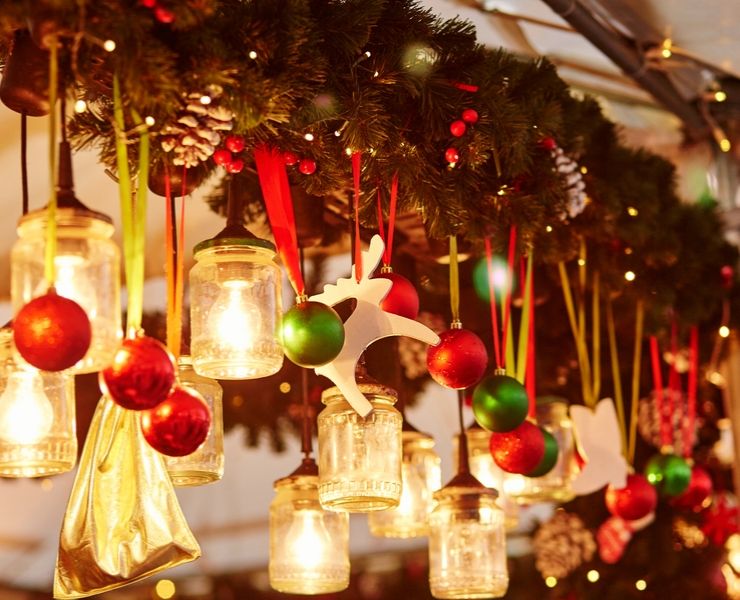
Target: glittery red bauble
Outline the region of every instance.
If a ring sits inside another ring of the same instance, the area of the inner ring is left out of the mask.
[[[405,277],[399,274],[392,272],[381,273],[374,276],[374,278],[384,278],[390,280],[392,284],[390,291],[380,304],[382,310],[411,319],[416,319],[419,312],[419,299],[417,291],[411,282]]]
[[[13,323],[14,343],[21,356],[33,366],[46,371],[59,371],[70,368],[86,355],[90,345],[92,332],[90,322],[84,310],[74,301],[59,295],[52,290],[44,295],[33,299],[21,309],[15,317]]]
[[[557,148],[557,144],[554,138],[550,137],[545,137],[539,142],[540,146],[546,149],[551,151]]]
[[[473,109],[465,109],[462,113],[462,120],[466,123],[471,124],[475,124],[479,120],[479,116],[477,111]]]
[[[641,519],[655,510],[658,500],[657,492],[642,474],[632,474],[627,477],[626,487],[618,489],[611,485],[607,487],[605,498],[606,506],[610,513],[627,521],[633,521]]]
[[[213,157],[214,162],[218,165],[228,165],[234,159],[232,154],[229,150],[223,149],[219,149],[214,152]]]
[[[240,173],[243,169],[244,165],[244,161],[241,159],[235,159],[225,165],[227,172],[233,174]]]
[[[440,334],[440,343],[435,346],[430,346],[427,351],[427,368],[433,379],[439,384],[452,389],[463,389],[475,385],[483,376],[486,370],[488,362],[487,351],[484,344],[476,334],[466,329],[450,329]]]
[[[289,151],[285,151],[283,155],[285,164],[288,166],[293,166],[299,162],[299,157],[294,153]]]
[[[704,469],[698,466],[693,466],[691,476],[688,488],[681,494],[675,497],[671,500],[671,504],[677,508],[698,512],[706,508],[713,491],[713,482],[708,472]]]
[[[229,150],[234,153],[238,153],[244,150],[245,144],[244,138],[240,136],[236,135],[228,135],[225,141],[225,144],[228,149]]]
[[[100,373],[99,381],[102,392],[110,396],[116,403],[125,408],[133,410],[142,410],[154,408],[168,397],[175,380],[175,371],[173,358],[164,345],[155,339],[147,336],[139,336],[135,338],[125,339],[115,355],[111,365]]]
[[[140,421],[142,431],[147,442],[157,451],[168,456],[185,456],[193,453],[200,447],[207,438],[211,422],[211,416],[209,408],[201,396],[195,390],[177,385],[171,392],[167,398],[153,409],[142,412]]]
[[[302,174],[309,175],[313,174],[316,170],[316,164],[314,160],[310,159],[303,159],[299,161],[298,169]]]
[[[526,419],[522,424],[515,429],[505,433],[492,433],[490,441],[490,450],[496,464],[504,471],[517,474],[526,474],[533,471],[540,463],[544,457],[545,451],[545,443],[543,434],[539,427]]]
[[[459,153],[457,149],[453,147],[449,147],[445,152],[445,160],[449,163],[454,164],[459,161]]]
[[[465,122],[461,120],[454,120],[450,125],[450,133],[455,137],[460,137],[465,134],[467,128]]]

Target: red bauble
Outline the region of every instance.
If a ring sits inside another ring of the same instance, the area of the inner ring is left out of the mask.
[[[44,295],[33,299],[21,309],[15,317],[13,323],[14,342],[18,351],[25,360],[36,368],[47,371],[61,371],[72,367],[86,355],[90,345],[92,332],[89,318],[79,304],[51,290]]]
[[[157,21],[161,23],[168,24],[173,23],[175,19],[175,14],[170,10],[164,7],[160,6],[155,6],[154,11],[154,15]]]
[[[99,381],[102,392],[110,397],[122,407],[133,410],[153,409],[167,398],[175,381],[175,371],[173,358],[165,346],[155,339],[147,336],[139,336],[134,338],[125,339],[115,355],[111,365],[100,373]]]
[[[225,149],[219,149],[214,152],[213,157],[214,162],[218,165],[228,165],[233,159],[233,155],[229,150]]]
[[[313,174],[316,170],[316,162],[311,159],[301,159],[298,165],[299,170],[302,174],[309,175]]]
[[[688,488],[681,494],[675,497],[671,500],[671,504],[677,508],[697,512],[699,512],[707,507],[713,492],[713,483],[710,475],[706,470],[698,466],[693,466],[691,476]]]
[[[448,163],[452,164],[456,164],[459,160],[459,153],[457,149],[453,147],[449,147],[445,152],[445,159]]]
[[[656,489],[648,481],[642,474],[632,474],[627,477],[626,487],[616,490],[611,484],[607,488],[605,498],[607,508],[611,514],[627,521],[633,521],[641,519],[655,510],[658,500]]]
[[[245,144],[244,138],[242,136],[234,135],[228,135],[225,141],[225,144],[228,149],[229,150],[234,153],[238,153],[244,150]]]
[[[461,120],[454,120],[450,125],[450,130],[451,134],[455,137],[460,137],[464,135],[467,128],[465,122]]]
[[[534,470],[541,462],[545,453],[545,443],[543,434],[539,427],[526,419],[522,424],[513,430],[505,433],[492,433],[490,441],[490,450],[496,464],[504,471],[517,474],[525,474]]]
[[[235,159],[225,165],[227,172],[233,174],[240,173],[243,169],[244,165],[244,161],[241,159]]]
[[[147,442],[157,451],[168,456],[185,456],[193,453],[201,446],[208,436],[211,422],[211,416],[209,408],[201,396],[195,390],[177,385],[165,400],[153,409],[142,412],[140,421],[142,431]]]
[[[550,151],[557,149],[557,144],[554,138],[550,137],[545,137],[538,143],[541,147]]]
[[[435,346],[430,346],[427,351],[427,368],[433,379],[439,384],[452,389],[463,389],[473,386],[484,376],[488,363],[488,355],[484,344],[476,334],[466,329],[450,329],[440,334],[440,343]]]
[[[294,153],[289,151],[285,151],[283,155],[285,164],[288,166],[293,166],[299,162],[299,157]]]
[[[405,277],[399,274],[392,272],[381,272],[373,277],[389,279],[392,283],[391,289],[385,298],[381,301],[380,306],[384,311],[402,316],[411,319],[416,319],[419,312],[419,299],[417,291],[411,282]]]
[[[462,120],[466,123],[470,124],[474,124],[478,122],[479,118],[478,112],[473,109],[465,109],[462,113]]]

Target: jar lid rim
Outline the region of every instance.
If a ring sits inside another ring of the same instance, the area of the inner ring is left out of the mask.
[[[370,395],[378,398],[376,399],[385,399],[389,402],[394,404],[398,399],[398,394],[393,388],[379,383],[358,383],[359,390],[366,396]],[[344,395],[336,385],[323,391],[321,397],[321,402],[326,405],[330,401],[336,399],[346,399]],[[382,397],[387,395],[387,399]]]
[[[194,256],[203,251],[209,249],[230,246],[242,246],[250,248],[265,249],[275,253],[275,245],[268,240],[259,238],[243,237],[215,237],[200,242],[194,246],[193,250]]]
[[[57,219],[64,217],[84,217],[98,221],[113,226],[113,221],[111,217],[103,213],[91,210],[85,207],[81,208],[77,207],[68,207],[58,206],[56,210],[57,215]],[[18,227],[20,227],[26,223],[38,219],[45,219],[48,215],[47,207],[44,207],[31,211],[19,218]]]

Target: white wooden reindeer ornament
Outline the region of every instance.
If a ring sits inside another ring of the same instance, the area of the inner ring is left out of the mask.
[[[315,372],[328,378],[336,385],[355,411],[364,417],[372,412],[372,406],[359,389],[355,377],[355,370],[360,357],[373,342],[391,336],[407,336],[432,345],[438,344],[440,339],[432,330],[417,321],[384,311],[380,308],[380,304],[390,291],[392,284],[390,280],[383,278],[372,279],[370,277],[380,262],[384,249],[384,241],[376,234],[371,240],[368,250],[362,252],[363,268],[362,278],[357,282],[354,266],[351,278],[339,278],[335,284],[327,284],[322,293],[313,296],[309,299],[333,306],[349,298],[353,298],[357,300],[356,308],[344,324],[345,332],[345,340],[341,351],[333,361],[315,368]]]

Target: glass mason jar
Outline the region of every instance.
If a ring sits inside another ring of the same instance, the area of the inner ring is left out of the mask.
[[[359,383],[359,388],[373,406],[373,411],[365,419],[351,407],[337,387],[326,389],[322,395],[322,401],[326,406],[318,416],[319,484],[319,494],[322,505],[329,509],[353,512],[367,512],[397,507],[401,496],[402,476],[401,472],[402,456],[402,415],[393,406],[397,399],[396,391],[377,383],[365,380]]]
[[[507,592],[508,582],[504,514],[496,503],[497,492],[489,488],[472,486],[457,486],[454,481],[434,494],[436,505],[430,516],[429,553],[429,576],[432,596],[442,599],[502,597]]]
[[[255,238],[216,238],[200,242],[194,249],[195,264],[190,272],[191,353],[195,370],[198,374],[215,379],[250,379],[263,377],[276,373],[282,366],[283,352],[279,339],[279,329],[282,311],[281,300],[281,272],[275,260],[274,246],[268,241]]]
[[[350,576],[349,545],[349,513],[324,510],[319,501],[317,476],[313,474],[294,474],[275,482],[276,494],[270,506],[269,517],[270,542],[269,547],[269,579],[271,587],[280,592],[286,593],[314,595],[341,591],[348,587]]]
[[[193,369],[191,356],[183,355],[178,358],[178,379],[182,386],[193,389],[199,393],[207,403],[212,416],[210,429],[206,439],[199,449],[192,454],[180,457],[165,456],[166,465],[173,484],[179,486],[194,486],[203,485],[222,479],[224,470],[223,431],[223,409],[222,404],[223,390],[217,381],[198,375]]]
[[[58,294],[76,301],[87,312],[92,328],[92,340],[88,352],[69,372],[76,373],[87,373],[99,371],[110,363],[122,339],[120,295],[120,251],[112,239],[114,227],[109,217],[86,208],[75,199],[75,206],[60,206],[57,210],[57,253],[55,258],[56,278],[55,286]],[[27,214],[20,219],[18,227],[19,238],[13,246],[11,256],[11,295],[14,315],[30,300],[47,292],[47,284],[44,274],[44,258],[46,239],[47,211],[42,209]]]
[[[432,494],[441,487],[441,461],[434,449],[435,442],[431,436],[412,429],[402,431],[402,489],[399,505],[395,508],[370,513],[368,520],[371,533],[377,537],[410,538],[428,535],[428,518],[433,506]]]
[[[531,478],[526,476],[507,473],[504,483],[505,493],[522,505],[548,501],[565,503],[575,497],[571,484],[578,470],[575,458],[575,450],[572,423],[568,414],[568,403],[563,399],[551,396],[537,398],[537,422],[555,437],[559,450],[558,459],[553,469],[543,476]]]
[[[495,489],[499,493],[497,502],[504,512],[506,529],[511,530],[515,529],[519,522],[519,505],[506,493],[505,482],[508,474],[497,466],[490,452],[490,439],[491,433],[485,430],[476,423],[466,429],[470,472],[480,483],[489,488]],[[458,464],[459,440],[458,435],[453,438],[453,464]]]
[[[12,329],[6,328],[0,330],[0,477],[41,477],[69,471],[75,466],[77,455],[77,445],[75,411],[74,378],[67,373],[41,372],[23,361],[13,352]]]

